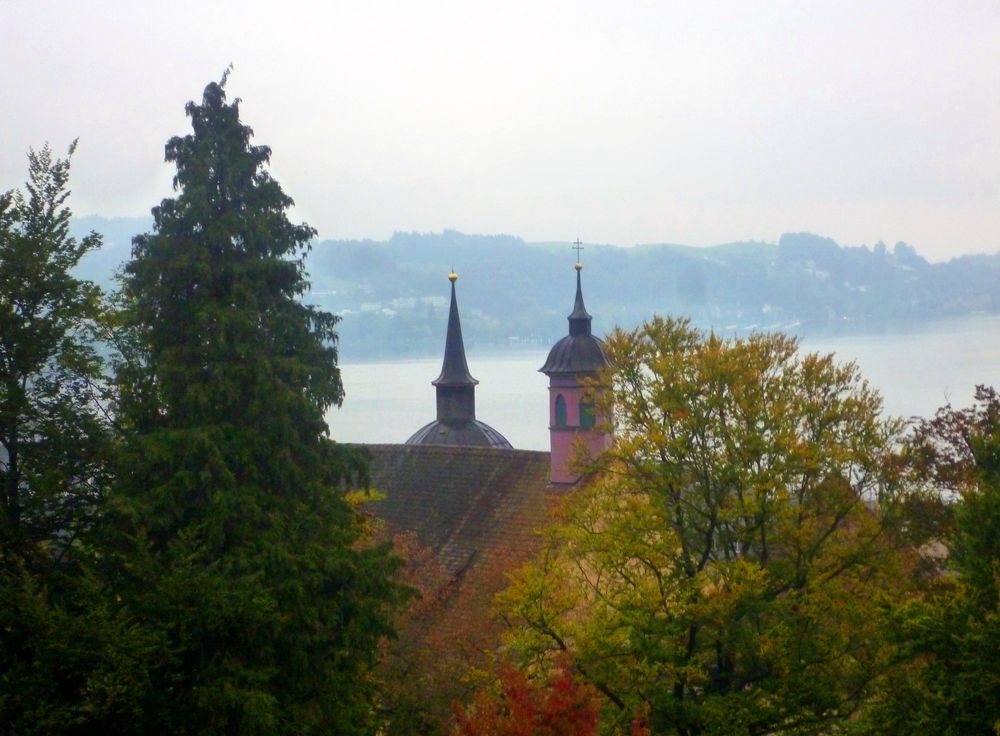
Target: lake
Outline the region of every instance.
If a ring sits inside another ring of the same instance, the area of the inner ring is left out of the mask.
[[[866,378],[883,394],[886,413],[902,417],[928,416],[948,401],[959,408],[970,403],[976,383],[1000,385],[1000,314],[942,320],[901,332],[809,339],[802,340],[805,351],[832,352],[841,360],[856,360]],[[435,418],[435,392],[430,383],[441,369],[441,357],[430,359],[341,364],[347,396],[342,408],[332,410],[327,416],[333,438],[342,442],[377,443],[402,443],[419,428]],[[547,378],[538,372],[548,351],[514,351],[505,355],[493,351],[481,354],[471,349],[466,352],[471,374],[480,381],[476,393],[477,418],[502,432],[516,449],[549,450]],[[441,327],[441,346],[443,351],[445,325]]]

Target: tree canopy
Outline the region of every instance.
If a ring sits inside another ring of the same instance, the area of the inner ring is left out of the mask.
[[[100,290],[92,284],[74,277],[72,271],[83,256],[100,245],[100,237],[92,233],[80,240],[69,236],[68,178],[75,142],[65,159],[54,158],[48,145],[28,153],[29,175],[24,192],[16,191],[0,195],[0,542],[5,553],[27,553],[33,544],[58,545],[65,549],[81,524],[91,517],[107,459],[107,425],[103,411],[102,365],[95,348],[94,328],[101,315]]]
[[[0,195],[0,722],[9,734],[46,734],[85,730],[87,724],[111,721],[130,707],[143,640],[135,621],[121,614],[109,593],[94,576],[95,549],[88,538],[103,509],[115,446],[106,407],[109,395],[95,333],[105,317],[98,288],[73,276],[82,256],[101,245],[95,233],[78,240],[69,235],[68,179],[75,142],[64,160],[53,156],[48,146],[28,154],[29,178],[24,191]]]
[[[654,733],[701,734],[819,733],[853,715],[890,657],[876,614],[903,584],[897,577],[904,560],[894,552],[889,517],[901,490],[894,450],[902,425],[880,418],[881,401],[852,364],[840,365],[830,356],[799,354],[795,340],[781,335],[756,335],[745,340],[725,340],[698,332],[682,320],[656,318],[633,331],[615,330],[606,342],[612,365],[605,379],[608,416],[614,416],[614,445],[598,462],[597,479],[568,496],[542,558],[518,573],[503,602],[515,627],[511,643],[525,658],[547,670],[558,652],[572,651],[578,672],[601,691],[609,705],[604,714],[623,729],[639,714]]]
[[[939,574],[929,576],[921,595],[896,607],[890,620],[890,636],[899,670],[882,684],[859,730],[864,733],[891,734],[931,733],[955,736],[970,734],[989,736],[1000,732],[1000,570],[1000,399],[994,389],[979,385],[974,405],[966,409],[942,408],[932,419],[919,422],[911,444],[917,474],[935,493],[951,495],[948,508],[953,523],[941,525],[942,533],[932,541],[946,550]]]

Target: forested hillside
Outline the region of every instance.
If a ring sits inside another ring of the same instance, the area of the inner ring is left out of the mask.
[[[907,244],[844,247],[825,237],[803,233],[782,235],[778,243],[740,242],[701,248],[678,245],[646,245],[629,248],[586,244],[582,256],[588,308],[594,315],[596,332],[603,334],[616,325],[633,326],[654,313],[690,315],[696,325],[730,334],[763,329],[805,334],[886,329],[897,324],[1000,309],[1000,254],[964,256],[942,263],[929,263]],[[310,257],[311,301],[342,316],[341,334],[349,357],[386,357],[437,353],[447,306],[445,276],[453,266],[459,273],[463,324],[470,346],[548,345],[565,330],[564,317],[571,306],[573,253],[569,243],[529,243],[509,235],[481,236],[448,231],[436,234],[397,233],[388,241],[319,241]],[[140,219],[83,218],[75,223],[82,233],[94,228],[104,235],[107,246],[81,265],[85,276],[102,282],[128,254],[129,231],[143,231]]]

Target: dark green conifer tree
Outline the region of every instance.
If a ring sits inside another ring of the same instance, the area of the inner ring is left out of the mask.
[[[395,563],[387,549],[364,544],[365,522],[340,490],[344,477],[359,467],[353,454],[328,439],[324,411],[344,397],[337,362],[335,317],[299,301],[307,287],[302,259],[315,230],[290,223],[285,212],[293,203],[266,171],[270,149],[251,144],[252,130],[239,119],[239,99],[227,104],[224,79],[206,86],[201,104],[187,103],[193,133],[168,141],[165,158],[176,166],[175,195],[153,209],[154,232],[135,238],[124,281],[127,333],[134,352],[119,366],[119,417],[125,448],[108,518],[109,570],[121,600],[158,640],[157,656],[149,665],[149,690],[135,732],[182,734],[349,734],[370,732],[376,690],[372,675],[379,639],[391,633],[389,617],[403,595],[391,578]]]

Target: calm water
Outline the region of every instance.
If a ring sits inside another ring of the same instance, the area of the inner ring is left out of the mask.
[[[867,379],[882,392],[887,413],[899,416],[928,416],[949,400],[958,407],[970,403],[975,383],[1000,385],[1000,316],[979,316],[936,322],[923,328],[900,333],[803,340],[804,350],[836,353],[839,359],[857,361]],[[400,443],[435,416],[435,394],[430,382],[439,374],[441,358],[422,360],[344,364],[342,370],[347,397],[342,408],[327,415],[333,437],[341,442]],[[517,449],[548,450],[547,378],[536,371],[543,364],[547,351],[479,354],[469,350],[468,359],[471,372],[480,382],[476,392],[478,418],[502,432]]]

